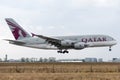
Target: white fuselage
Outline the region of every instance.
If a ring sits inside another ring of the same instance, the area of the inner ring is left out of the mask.
[[[82,43],[86,44],[90,45],[86,47],[99,47],[110,46],[110,47],[116,44],[116,40],[109,36],[103,35],[84,35],[82,36],[67,36],[53,37],[51,38],[57,38],[55,39],[64,40],[62,41],[66,40],[73,41],[75,43],[79,43],[82,44],[80,43],[84,44]],[[50,50],[59,49],[55,46],[50,44],[45,40],[41,38],[35,37],[29,37],[25,38],[18,41],[21,41],[26,43],[18,46],[24,46],[33,48],[44,49],[52,49]],[[69,47],[66,49],[74,49],[76,48]]]
[[[58,49],[58,53],[68,53],[67,49],[73,49],[80,50],[85,48],[94,47],[102,47],[109,46],[109,51],[111,51],[111,46],[115,45],[116,44],[116,40],[109,36],[105,35],[90,35],[74,36],[64,36],[48,37],[43,35],[39,35],[32,33],[32,36],[25,30],[14,20],[11,18],[7,18],[5,19],[15,39],[15,40],[6,39],[6,41],[9,41],[9,43],[16,45],[28,47],[42,49],[48,49],[52,50],[54,49]]]

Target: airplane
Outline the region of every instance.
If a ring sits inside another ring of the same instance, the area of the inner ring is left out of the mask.
[[[40,49],[53,50],[59,50],[56,52],[61,53],[69,53],[68,49],[82,50],[83,49],[93,47],[109,47],[109,51],[111,51],[111,47],[117,44],[116,40],[113,38],[107,35],[88,35],[72,36],[55,36],[49,37],[41,35],[36,35],[38,34],[31,33],[31,35],[27,32],[17,23],[11,18],[5,18],[6,21],[15,39],[15,40],[6,39],[4,40],[9,41],[10,44],[14,44],[15,45],[27,47]]]

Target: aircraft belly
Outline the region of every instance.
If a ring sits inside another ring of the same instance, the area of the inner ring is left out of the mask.
[[[45,49],[54,50],[58,49],[58,48],[52,45],[48,44],[30,44],[32,45],[29,44],[24,46],[34,48],[41,49]],[[88,42],[89,46],[87,47],[97,47],[108,46],[112,46],[116,44],[116,42],[112,41],[108,41],[104,42]],[[68,49],[75,49],[70,47],[69,47]]]
[[[88,43],[91,45],[88,47],[97,47],[108,46],[112,46],[116,44],[114,41],[110,41],[106,42],[92,42]]]

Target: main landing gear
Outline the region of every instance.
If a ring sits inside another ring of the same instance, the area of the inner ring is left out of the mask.
[[[65,50],[64,51],[60,50],[56,52],[60,53],[64,53],[62,54],[69,53],[69,51]]]

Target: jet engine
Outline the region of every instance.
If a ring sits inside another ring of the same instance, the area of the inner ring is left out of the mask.
[[[74,44],[74,48],[77,49],[83,49],[88,46],[88,44],[80,42],[81,43],[78,43]]]
[[[69,40],[63,40],[65,41],[61,41],[61,45],[64,46],[68,46],[66,47],[71,46],[75,43],[73,41]]]

